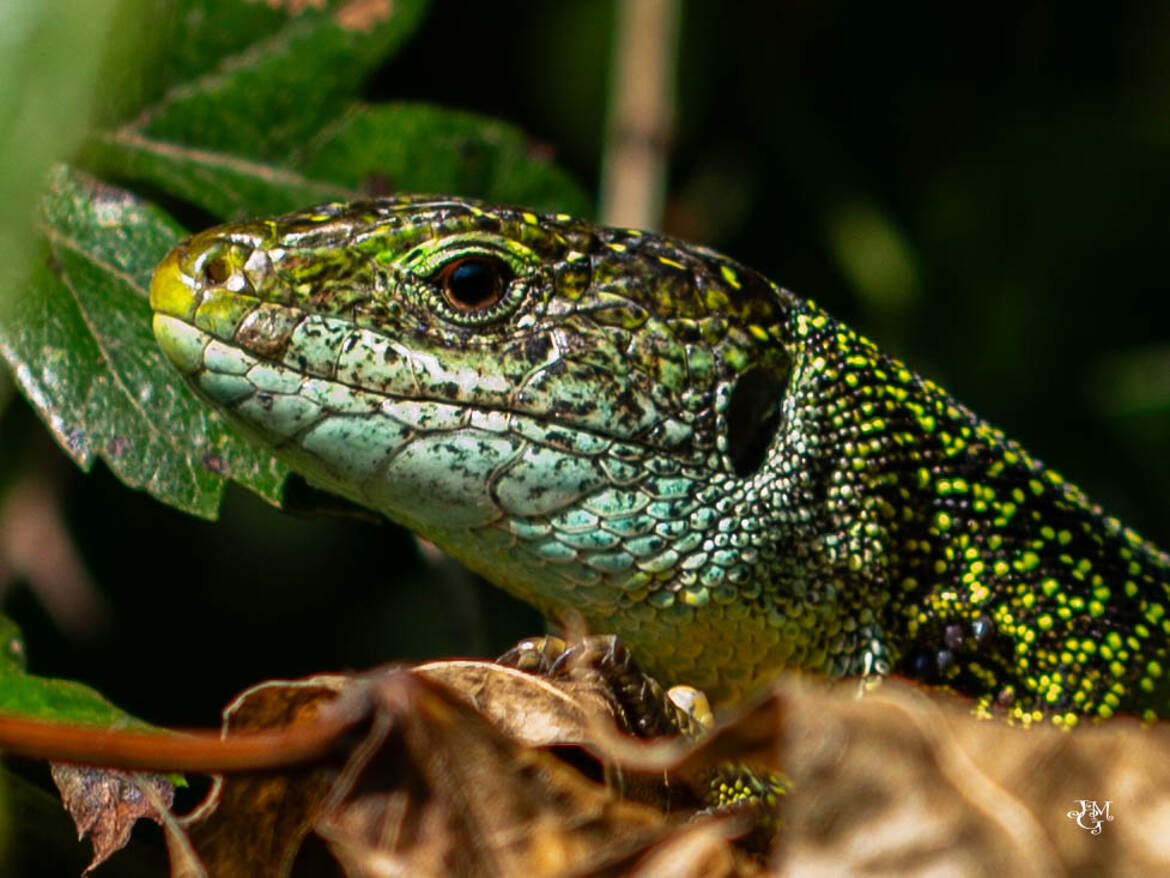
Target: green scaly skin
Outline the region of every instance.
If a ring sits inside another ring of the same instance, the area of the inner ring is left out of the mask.
[[[805,668],[833,676],[898,672],[976,696],[981,709],[1027,723],[1047,717],[1060,726],[1125,711],[1150,718],[1167,714],[1168,558],[972,412],[809,302],[710,250],[649,234],[453,198],[406,197],[314,208],[299,214],[220,226],[179,245],[160,265],[150,291],[160,346],[199,393],[314,483],[404,524],[553,618],[580,617],[592,631],[618,634],[644,668],[664,681],[701,687],[718,703],[738,699],[784,668]],[[445,291],[451,265],[469,258],[501,264],[511,278],[498,302],[460,309]]]

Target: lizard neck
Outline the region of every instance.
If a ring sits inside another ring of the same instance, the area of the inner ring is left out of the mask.
[[[844,585],[858,613],[868,613],[876,643],[838,651],[827,671],[853,673],[885,663],[889,669],[981,696],[981,707],[1002,708],[1025,722],[1053,713],[1069,722],[1086,713],[1103,716],[1170,699],[1160,662],[1149,660],[1167,635],[1170,558],[1104,512],[1073,486],[935,386],[879,352],[867,340],[815,313],[797,324],[810,352],[799,406],[808,421],[798,432],[816,443],[814,491],[797,501],[818,510],[795,542],[809,544],[815,558],[805,565]]]

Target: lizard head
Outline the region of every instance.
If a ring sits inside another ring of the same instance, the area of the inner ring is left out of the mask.
[[[578,610],[597,628],[606,617],[646,621],[643,632],[621,631],[636,652],[658,620],[705,611],[715,621],[731,603],[761,596],[752,571],[760,564],[761,474],[791,412],[794,363],[786,337],[794,300],[757,274],[709,251],[646,233],[600,227],[569,218],[452,199],[407,197],[321,207],[282,217],[219,226],[181,243],[159,266],[151,288],[155,335],[164,351],[200,394],[313,482],[398,520],[549,613]],[[768,491],[784,483],[770,472]]]

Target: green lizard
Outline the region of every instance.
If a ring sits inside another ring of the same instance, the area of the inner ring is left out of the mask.
[[[577,614],[593,632],[616,633],[646,670],[668,683],[688,683],[723,703],[741,697],[785,667],[804,668],[835,676],[897,672],[971,694],[984,712],[1070,727],[1082,716],[1167,716],[1170,560],[997,430],[816,306],[710,250],[658,236],[455,198],[401,197],[313,208],[302,213],[211,228],[177,247],[159,266],[151,288],[155,335],[166,354],[203,396],[314,483],[399,521],[554,619]]]

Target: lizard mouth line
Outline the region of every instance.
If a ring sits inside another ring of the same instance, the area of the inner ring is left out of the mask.
[[[192,375],[202,372],[244,378],[254,365],[265,365],[302,380],[318,381],[395,403],[427,403],[472,411],[496,413],[590,436],[603,441],[636,447],[646,453],[675,456],[680,463],[695,463],[691,458],[652,444],[645,437],[644,433],[653,430],[653,425],[639,435],[627,437],[560,419],[555,413],[528,411],[504,405],[476,402],[462,402],[426,395],[400,395],[372,386],[365,386],[338,378],[300,371],[284,362],[265,355],[255,350],[217,336],[175,315],[160,312],[155,314],[153,323],[156,339],[167,357],[184,373]],[[207,363],[204,352],[211,341],[247,357],[248,367],[239,371],[215,368]],[[262,394],[294,396],[302,395],[298,389],[282,389],[260,386],[252,382],[253,392],[238,397],[236,404],[251,396]],[[444,428],[436,427],[430,429],[420,428],[420,432],[441,432]],[[344,416],[345,412],[334,412],[334,416]]]

